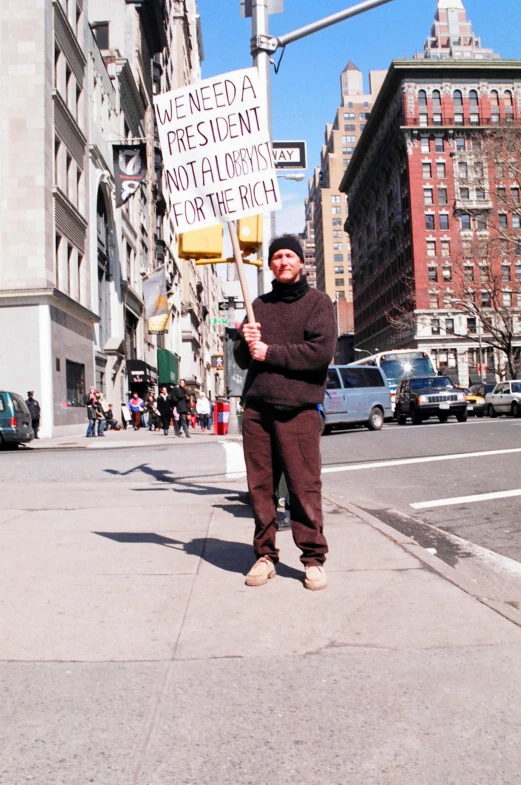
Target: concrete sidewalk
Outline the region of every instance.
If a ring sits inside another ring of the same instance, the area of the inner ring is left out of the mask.
[[[136,431],[129,427],[128,429],[119,431],[105,431],[103,438],[87,438],[84,433],[75,435],[36,439],[25,445],[20,446],[20,450],[41,450],[49,449],[53,450],[80,449],[108,449],[159,446],[166,444],[177,444],[189,442],[184,435],[176,437],[173,428],[170,429],[169,434],[165,437],[162,431],[150,431],[146,428],[142,428]],[[190,429],[190,437],[196,444],[213,443],[222,440],[237,440],[242,438],[238,435],[217,435],[212,431],[202,433],[200,428]]]
[[[1,785],[19,785],[27,781],[45,785],[282,785],[518,785],[521,767],[521,629],[432,571],[422,559],[349,510],[326,501],[326,530],[330,545],[327,592],[304,591],[301,566],[289,532],[280,533],[281,562],[276,579],[258,590],[244,586],[244,574],[252,563],[250,510],[243,502],[244,483],[222,480],[217,484],[112,483],[56,487],[16,484],[6,489],[0,501],[0,603],[3,633],[0,639],[1,725],[0,774]]]

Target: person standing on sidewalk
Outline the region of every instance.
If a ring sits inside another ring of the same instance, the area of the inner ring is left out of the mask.
[[[324,566],[328,547],[323,531],[320,442],[321,426],[316,405],[323,402],[328,366],[333,356],[337,332],[332,302],[327,294],[309,287],[303,272],[304,258],[302,247],[296,236],[284,235],[273,240],[269,249],[269,264],[274,277],[272,292],[257,298],[252,304],[257,324],[244,324],[234,347],[234,356],[240,368],[248,370],[243,395],[245,406],[242,428],[248,484],[255,520],[254,549],[257,560],[246,577],[246,586],[261,586],[274,576],[279,553],[276,547],[276,525],[277,515],[275,493],[283,470],[289,490],[292,532],[305,569],[304,587],[313,590],[324,589],[327,584]]]
[[[160,392],[157,402],[157,408],[161,419],[161,423],[165,437],[169,435],[168,434],[173,412],[173,405],[171,399],[169,398],[166,386],[162,386]]]
[[[34,398],[34,391],[30,391],[27,393],[28,397],[25,402],[29,411],[31,417],[32,427],[33,431],[36,439],[40,438],[38,434],[40,425],[40,405],[38,401]]]
[[[176,436],[181,437],[181,427],[185,434],[186,438],[191,438],[188,429],[188,421],[190,402],[190,397],[187,392],[186,387],[186,382],[183,378],[179,380],[179,385],[174,388],[171,394],[171,399],[176,409],[179,416],[179,420],[175,420],[174,424]]]
[[[204,432],[208,427],[208,421],[210,413],[210,403],[208,398],[202,390],[197,401],[196,408],[200,423],[201,427],[201,431]]]
[[[139,396],[137,392],[134,392],[128,402],[128,407],[131,413],[132,422],[134,430],[138,430],[141,426],[141,416],[144,409],[144,402]]]

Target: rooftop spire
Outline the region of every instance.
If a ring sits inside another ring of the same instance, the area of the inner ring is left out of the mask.
[[[483,48],[481,44],[481,39],[474,34],[471,21],[467,19],[466,11],[462,0],[438,0],[436,13],[430,36],[426,41],[423,55],[416,55],[417,58],[440,59],[499,59],[500,56],[491,49]]]

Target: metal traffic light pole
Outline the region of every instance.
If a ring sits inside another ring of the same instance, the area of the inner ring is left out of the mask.
[[[349,8],[316,21],[279,37],[270,36],[268,30],[269,8],[270,0],[251,0],[252,33],[251,44],[251,52],[253,59],[253,65],[258,68],[261,86],[268,110],[268,117],[270,137],[272,137],[270,78],[271,57],[279,48],[283,48],[288,44],[352,17],[392,1],[393,0],[367,0]],[[275,234],[275,212],[264,213],[263,225],[262,266],[258,275],[258,286],[259,294],[266,292],[269,288],[271,276],[267,262],[270,238]]]

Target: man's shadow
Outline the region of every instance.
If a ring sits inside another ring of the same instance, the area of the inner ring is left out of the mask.
[[[251,546],[245,543],[218,539],[213,537],[197,537],[185,542],[155,533],[139,532],[102,532],[98,531],[92,533],[120,543],[149,544],[172,548],[182,551],[187,554],[201,558],[220,569],[245,575],[252,566],[254,556]],[[277,566],[277,575],[297,580],[301,580],[304,573],[280,562]]]

